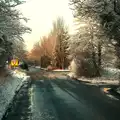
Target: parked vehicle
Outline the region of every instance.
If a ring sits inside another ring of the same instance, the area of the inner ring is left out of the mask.
[[[25,70],[29,71],[28,64],[24,61],[20,63],[19,66],[20,68]]]

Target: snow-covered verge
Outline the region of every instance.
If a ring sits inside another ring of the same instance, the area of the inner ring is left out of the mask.
[[[120,83],[120,81],[118,80],[109,80],[101,78],[88,79],[84,78],[78,78],[78,80],[90,83],[96,85],[104,85],[102,84],[111,85],[119,85]]]
[[[35,68],[42,68],[39,66],[35,66]]]
[[[102,69],[101,73],[102,77],[104,77],[110,79],[118,79],[116,80],[120,79],[120,69],[115,68],[111,68],[107,67],[107,68]]]
[[[27,76],[25,73],[17,71],[18,70],[13,70],[15,71],[10,71],[8,72],[12,75],[7,77],[6,77],[4,81],[5,82],[1,84],[0,87],[0,120],[1,120],[6,111],[8,106],[11,102],[12,101],[15,94],[20,88],[24,83],[25,82],[29,80],[30,80],[30,76]]]
[[[89,83],[95,85],[104,85],[102,84],[110,85],[108,84],[113,85],[120,85],[120,80],[118,79],[111,79],[113,78],[110,79],[106,77],[102,77],[90,78],[80,77],[78,78],[74,73],[70,73],[67,75],[71,78],[76,78],[76,79],[81,81],[84,82]]]
[[[118,91],[116,92],[120,94],[120,87],[118,87],[116,91]]]
[[[70,72],[70,70],[64,69],[66,70],[62,69],[58,69],[54,70],[51,71],[57,71],[59,72],[60,71],[66,72]]]

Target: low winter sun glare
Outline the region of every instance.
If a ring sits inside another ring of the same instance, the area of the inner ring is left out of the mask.
[[[74,31],[73,17],[72,12],[69,8],[69,0],[28,0],[27,2],[19,6],[18,9],[22,12],[24,16],[30,19],[26,25],[32,29],[32,33],[30,34],[24,34],[23,37],[27,46],[27,50],[31,50],[33,46],[33,45],[36,41],[40,40],[40,36],[41,37],[48,34],[52,27],[52,22],[57,19],[56,18],[60,16],[61,18],[62,16],[65,21],[65,22],[69,27],[69,32],[71,35]]]

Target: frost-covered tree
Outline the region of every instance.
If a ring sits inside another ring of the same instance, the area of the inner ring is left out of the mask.
[[[73,5],[73,9],[72,7],[74,13],[74,17],[78,19],[79,22],[84,19],[86,19],[93,18],[91,19],[95,22],[96,20],[98,24],[99,23],[102,28],[102,30],[105,36],[106,36],[105,39],[102,39],[105,43],[107,39],[108,40],[110,41],[107,43],[111,43],[114,47],[116,51],[116,54],[118,63],[119,65],[120,57],[120,39],[119,41],[120,35],[120,30],[119,32],[120,26],[120,1],[118,0],[70,0],[70,4]]]
[[[24,60],[26,56],[27,50],[25,49],[26,47],[24,41],[17,41],[16,43],[16,40],[12,46],[13,50],[12,54],[21,60]]]
[[[28,20],[24,17],[22,15],[19,11],[14,8],[14,6],[15,6],[21,3],[20,1],[16,0],[7,0],[3,1],[1,0],[0,3],[0,34],[3,35],[3,34],[13,39],[13,37],[18,39],[22,39],[21,36],[23,34],[26,32],[29,32],[30,30],[30,29],[22,24],[20,20],[24,20],[26,21]],[[8,40],[10,40],[9,38]]]
[[[24,17],[22,15],[15,7],[18,5],[22,4],[23,2],[24,1],[16,0],[0,0],[0,39],[1,37],[0,42],[0,49],[4,51],[1,55],[4,56],[8,56],[8,50],[11,54],[13,49],[11,49],[12,45],[16,44],[15,42],[23,41],[22,35],[26,32],[30,33],[29,32],[31,31],[30,28],[27,27],[23,24],[22,24],[21,20],[25,20],[27,23],[27,19]],[[3,34],[5,37],[5,39],[2,38]]]

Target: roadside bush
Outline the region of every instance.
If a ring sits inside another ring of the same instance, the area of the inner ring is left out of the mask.
[[[74,58],[71,62],[70,66],[69,66],[71,73],[72,71],[75,75],[79,76],[92,77],[98,76],[98,67],[95,66],[93,62],[93,59],[89,56],[90,57],[86,56],[87,54],[86,55],[83,53],[81,54],[78,55],[80,56],[76,55],[78,56]]]
[[[120,60],[118,59],[116,59],[115,64],[115,68],[116,68],[120,69]]]

